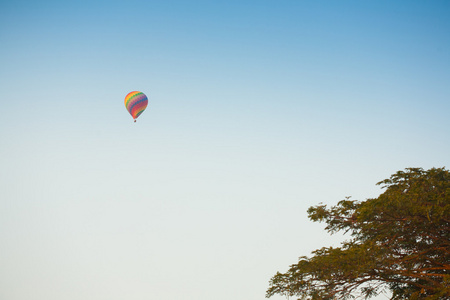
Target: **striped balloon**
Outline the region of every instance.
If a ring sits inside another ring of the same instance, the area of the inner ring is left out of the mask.
[[[135,91],[131,92],[126,95],[124,103],[126,108],[133,118],[136,123],[136,120],[142,113],[146,108],[148,104],[148,100],[147,96],[143,93],[138,91]]]

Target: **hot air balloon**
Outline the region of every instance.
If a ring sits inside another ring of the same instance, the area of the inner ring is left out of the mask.
[[[148,104],[148,100],[147,96],[143,93],[138,91],[135,91],[131,92],[126,95],[124,103],[126,108],[134,120],[135,123],[137,121],[136,120],[142,113],[146,108]]]

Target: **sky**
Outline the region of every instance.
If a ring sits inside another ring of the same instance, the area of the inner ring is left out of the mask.
[[[361,201],[378,196],[382,191],[376,183],[407,167],[450,167],[450,1],[233,1],[84,1],[43,1],[0,0],[0,300],[117,300],[122,299],[263,300],[271,277],[320,247],[337,245],[347,237],[325,233],[323,224],[308,221],[307,208],[321,203],[332,205],[348,196]],[[135,124],[124,106],[124,96],[133,90],[145,92],[150,102]]]

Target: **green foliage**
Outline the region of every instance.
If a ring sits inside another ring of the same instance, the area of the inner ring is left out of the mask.
[[[266,298],[277,294],[300,297],[297,299],[330,299],[371,298],[386,288],[392,292],[392,299],[450,299],[450,172],[444,168],[433,168],[426,171],[420,168],[409,168],[392,175],[389,179],[378,182],[385,190],[379,197],[360,202],[347,198],[329,209],[326,205],[319,205],[308,209],[309,218],[313,221],[327,223],[326,230],[330,233],[342,231],[350,234],[350,240],[343,242],[339,248],[327,247],[314,251],[312,257],[300,257],[298,263],[291,266],[286,273],[278,273],[271,279]]]

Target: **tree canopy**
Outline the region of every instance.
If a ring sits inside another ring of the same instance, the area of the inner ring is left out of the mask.
[[[444,168],[434,168],[427,170],[420,168],[409,168],[394,174],[389,178],[378,183],[385,191],[376,198],[358,201],[347,198],[329,208],[325,205],[310,207],[307,212],[311,221],[318,222],[325,222],[327,231],[332,234],[339,231],[349,234],[350,238],[342,243],[340,247],[326,247],[313,251],[311,257],[300,256],[298,263],[291,265],[288,271],[284,273],[279,272],[271,278],[266,298],[278,294],[289,296],[296,296],[300,299],[328,299],[371,298],[385,289],[390,290],[393,299],[450,299],[450,172]]]

